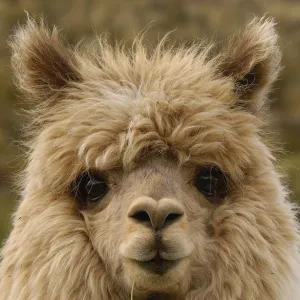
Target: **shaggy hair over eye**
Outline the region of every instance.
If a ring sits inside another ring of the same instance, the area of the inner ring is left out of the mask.
[[[17,28],[10,41],[15,81],[24,98],[31,105],[28,147],[28,164],[21,176],[21,200],[14,215],[13,228],[1,251],[0,278],[0,300],[44,300],[48,299],[115,300],[135,299],[140,300],[298,300],[300,295],[300,248],[299,229],[293,205],[289,202],[286,190],[276,169],[276,160],[264,139],[268,129],[264,125],[267,112],[268,94],[281,69],[281,54],[278,46],[274,20],[270,18],[255,18],[247,24],[243,30],[230,38],[219,52],[215,54],[213,43],[176,46],[165,37],[157,46],[147,47],[141,37],[137,37],[130,48],[120,44],[113,47],[105,37],[97,38],[92,44],[74,48],[63,41],[56,28],[49,29],[43,20],[34,20],[28,17],[26,24]]]

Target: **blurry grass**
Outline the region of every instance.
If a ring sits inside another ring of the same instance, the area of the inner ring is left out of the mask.
[[[282,168],[284,172],[288,175],[288,185],[292,192],[291,197],[293,201],[295,201],[300,204],[300,153],[295,153],[297,154],[292,154],[288,156],[282,160]]]
[[[11,225],[11,216],[13,212],[13,210],[16,204],[15,197],[12,196],[10,192],[4,189],[0,189],[1,196],[0,199],[0,208],[1,206],[0,213],[0,220],[1,224],[0,229],[0,247],[5,237],[6,239],[9,231],[10,231]]]

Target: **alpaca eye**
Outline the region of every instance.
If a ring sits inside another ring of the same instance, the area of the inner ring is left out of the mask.
[[[194,183],[197,189],[207,198],[211,201],[216,201],[225,198],[228,192],[227,187],[227,182],[226,177],[222,171],[215,167],[209,167],[207,168],[202,168],[198,173],[196,176],[195,181]]]
[[[98,202],[107,194],[108,190],[108,185],[104,178],[102,176],[86,172],[82,174],[73,182],[73,188],[72,190],[75,197],[79,200],[81,204],[85,206],[90,203],[96,203]]]

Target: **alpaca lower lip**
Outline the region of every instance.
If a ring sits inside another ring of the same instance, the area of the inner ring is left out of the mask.
[[[158,255],[156,255],[153,259],[146,261],[137,261],[138,265],[142,268],[150,272],[157,274],[163,274],[167,272],[178,264],[179,260],[166,260],[162,258]]]

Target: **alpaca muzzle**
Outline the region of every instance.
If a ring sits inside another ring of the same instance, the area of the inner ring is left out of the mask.
[[[121,245],[120,250],[122,257],[136,265],[150,272],[159,273],[165,273],[171,268],[176,266],[179,261],[189,256],[194,248],[189,236],[186,216],[180,203],[173,199],[165,198],[157,201],[149,197],[141,197],[132,203],[128,211],[128,215],[126,221],[126,232],[124,241]]]

